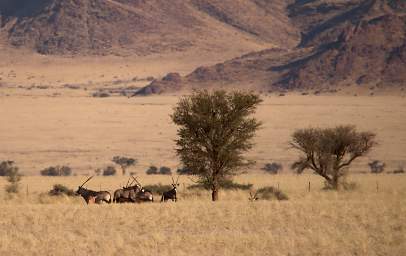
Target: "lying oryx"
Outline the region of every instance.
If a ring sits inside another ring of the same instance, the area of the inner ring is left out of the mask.
[[[132,177],[137,184],[138,184],[141,189],[137,194],[136,197],[136,202],[140,203],[143,202],[152,202],[154,201],[153,197],[153,193],[149,190],[144,188],[138,180],[133,176]]]
[[[141,188],[138,184],[134,186],[130,186],[132,185],[133,182],[131,182],[131,184],[127,184],[130,182],[128,181],[126,186],[121,189],[119,189],[114,192],[114,196],[113,201],[115,203],[134,202],[136,202],[136,198],[137,194],[141,189]]]
[[[142,188],[137,194],[136,198],[136,202],[140,203],[143,202],[152,202],[154,201],[153,197],[153,193],[149,190]]]
[[[179,175],[175,183],[173,177],[171,177],[172,181],[172,184],[171,184],[173,188],[170,190],[163,193],[161,198],[161,202],[165,202],[169,200],[171,200],[175,202],[177,201],[177,188],[179,185],[178,181],[179,179]]]
[[[98,192],[84,188],[83,187],[89,180],[93,178],[93,176],[91,176],[80,186],[79,186],[77,191],[75,192],[79,195],[83,197],[87,204],[92,203],[100,204],[104,202],[109,203],[111,203],[111,194],[107,191],[100,191]]]
[[[130,203],[151,202],[153,202],[153,196],[152,192],[143,188],[136,178],[132,176],[133,180],[129,185],[127,181],[127,185],[121,189],[116,190],[114,193],[114,197],[113,202],[118,203],[126,203],[126,202]],[[132,186],[132,184],[134,181],[138,184]]]

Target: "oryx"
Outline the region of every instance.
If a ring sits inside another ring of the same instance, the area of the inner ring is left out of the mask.
[[[161,198],[161,202],[165,202],[169,200],[171,200],[175,202],[177,201],[177,188],[179,185],[178,180],[179,182],[179,175],[175,183],[173,177],[171,177],[172,181],[172,184],[171,184],[173,188],[170,190],[163,193]]]
[[[137,184],[138,184],[141,189],[140,190],[136,195],[136,202],[140,203],[143,202],[153,202],[153,193],[149,190],[144,188],[138,180],[133,176],[132,177]]]
[[[119,189],[114,192],[114,195],[113,202],[118,203],[131,202],[135,202],[136,200],[136,196],[137,194],[141,189],[140,185],[136,184],[135,186],[132,186],[132,181],[130,185],[128,181],[126,186],[121,189]]]
[[[250,192],[250,194],[249,201],[253,202],[259,200],[258,193],[257,191],[254,191],[254,195],[253,192]]]
[[[100,204],[104,202],[109,203],[111,203],[111,194],[107,191],[100,191],[98,192],[84,188],[83,187],[87,182],[93,178],[93,176],[91,176],[80,186],[79,186],[77,191],[75,192],[79,195],[83,197],[87,204],[92,203]]]

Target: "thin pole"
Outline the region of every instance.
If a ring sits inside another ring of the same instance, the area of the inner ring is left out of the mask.
[[[311,190],[311,182],[309,180],[308,185],[308,192],[312,191]]]
[[[377,180],[376,183],[376,191],[379,192],[379,184]]]

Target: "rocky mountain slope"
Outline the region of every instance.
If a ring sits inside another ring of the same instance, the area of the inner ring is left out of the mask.
[[[301,31],[301,40],[297,47],[289,50],[278,48],[253,53],[210,67],[200,67],[190,74],[184,77],[171,74],[160,81],[155,81],[138,92],[142,94],[170,92],[185,89],[207,87],[241,88],[263,90],[272,90],[329,88],[344,85],[352,85],[384,87],[391,86],[406,86],[406,2],[400,0],[386,1],[382,0],[328,1],[317,0],[311,1],[302,1],[298,0],[288,6],[289,16]]]
[[[286,3],[282,0],[270,1],[262,0],[140,0],[4,0],[0,2],[0,34],[10,46],[32,49],[42,54],[90,54],[94,55],[117,54],[144,55],[191,49],[222,50],[239,42],[241,48],[254,49],[251,45],[271,46],[276,45],[286,47],[293,47],[300,38],[297,30],[286,15]]]
[[[139,94],[174,92],[196,88],[241,88],[267,91],[292,89],[296,90],[353,85],[375,87],[406,86],[406,2],[402,0],[204,0],[39,0],[2,0],[0,4],[0,46],[28,49],[47,55],[72,55],[77,56],[98,55],[127,55],[134,56],[180,52],[192,52],[197,56],[200,51],[220,53],[227,51],[251,53],[213,66],[201,67],[186,76],[172,73],[140,90]]]

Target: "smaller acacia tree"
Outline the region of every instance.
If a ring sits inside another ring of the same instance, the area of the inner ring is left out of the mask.
[[[318,128],[301,129],[294,132],[291,143],[292,147],[302,152],[303,156],[291,166],[299,173],[302,173],[305,169],[310,169],[325,179],[328,187],[334,189],[339,189],[339,185],[344,185],[342,181],[347,172],[348,168],[354,160],[368,153],[374,145],[376,145],[375,139],[376,135],[370,132],[358,132],[354,126],[340,126],[333,128],[322,129]]]
[[[252,115],[261,101],[259,96],[251,93],[237,92],[228,93],[221,90],[212,92],[204,91],[198,91],[189,96],[182,98],[175,108],[172,118],[174,123],[179,126],[177,144],[177,152],[185,168],[191,170],[191,173],[199,177],[199,182],[204,184],[210,187],[212,191],[212,200],[217,202],[220,184],[227,181],[241,169],[248,166],[251,163],[245,159],[244,153],[252,148],[253,144],[252,140],[260,124]]]
[[[124,157],[120,156],[116,156],[114,157],[113,157],[112,161],[121,167],[122,171],[122,175],[125,175],[126,173],[127,168],[128,168],[137,164],[137,160],[132,158]]]

